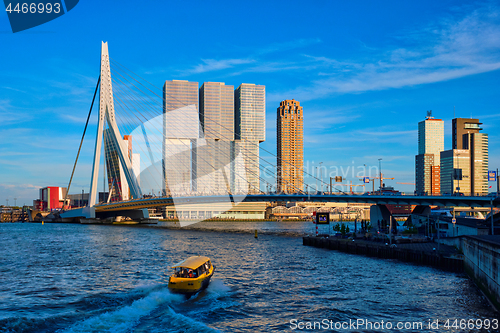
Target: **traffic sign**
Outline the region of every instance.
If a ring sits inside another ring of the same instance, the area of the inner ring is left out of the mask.
[[[329,224],[330,222],[330,213],[328,212],[318,212],[316,215],[316,224]]]
[[[490,171],[492,170],[488,171],[488,181],[495,181],[497,180],[497,176],[496,171]]]
[[[456,218],[453,218],[452,221],[453,224],[457,223],[456,222]]]

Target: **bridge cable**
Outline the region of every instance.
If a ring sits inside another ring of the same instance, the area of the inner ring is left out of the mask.
[[[86,122],[82,136],[78,151],[73,168],[66,193],[63,203],[63,209],[66,202],[69,192],[72,180],[76,167],[79,156],[83,142],[86,132],[93,107],[96,95],[99,87],[100,81],[100,75],[99,77],[96,86],[91,105]]]

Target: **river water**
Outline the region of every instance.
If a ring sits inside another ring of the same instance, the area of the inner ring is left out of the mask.
[[[463,275],[391,260],[384,260],[303,246],[299,233],[315,231],[308,223],[255,222],[251,223],[204,223],[192,226],[195,230],[171,230],[161,226],[149,227],[117,225],[31,224],[0,224],[0,332],[238,332],[311,331],[315,322],[317,331],[328,328],[340,332],[382,331],[399,332],[394,326],[398,323],[423,323],[421,328],[405,331],[410,332],[464,332],[459,328],[443,328],[447,319],[495,319],[497,315],[472,283]],[[198,254],[209,256],[216,267],[215,274],[208,288],[189,299],[169,292],[167,287],[170,265],[189,256]],[[333,324],[359,320],[371,321],[373,327],[342,328]],[[382,321],[393,324],[392,330],[379,325]],[[437,330],[427,325],[437,320],[440,326]],[[254,238],[253,229],[259,229],[259,239]],[[221,232],[222,227],[233,232]],[[483,332],[499,331],[492,328]]]

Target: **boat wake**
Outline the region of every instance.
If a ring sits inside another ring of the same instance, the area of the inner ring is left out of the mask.
[[[144,287],[134,290],[132,294],[147,292],[140,298],[135,300],[129,305],[116,308],[97,314],[78,322],[67,328],[57,331],[61,333],[97,332],[166,332],[190,331],[207,332],[217,331],[202,322],[203,318],[209,318],[212,312],[232,306],[236,303],[225,298],[230,295],[231,289],[219,279],[213,279],[207,288],[188,300],[185,295],[171,293],[168,288],[163,287],[159,289],[153,286]]]
[[[94,332],[121,332],[142,331],[155,332],[157,328],[159,332],[174,331],[183,330],[195,327],[198,331],[203,327],[202,331],[214,331],[203,323],[190,318],[174,311],[174,307],[186,302],[184,295],[172,294],[166,287],[160,290],[152,291],[144,297],[133,302],[129,305],[97,315],[76,323],[67,329],[59,330],[60,333]]]

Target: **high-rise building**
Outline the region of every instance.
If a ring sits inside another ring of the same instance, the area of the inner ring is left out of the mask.
[[[416,192],[419,194],[436,194],[440,193],[440,154],[444,149],[444,122],[440,119],[434,119],[430,112],[424,121],[419,122],[418,127],[418,154],[415,158],[415,174]]]
[[[483,129],[479,126],[483,124],[477,119],[460,118],[456,118],[452,120],[452,149],[468,149],[464,148],[464,134],[471,133],[478,133]]]
[[[415,168],[416,192],[419,194],[435,194],[440,193],[440,166],[434,166],[435,154],[420,154],[415,156]]]
[[[471,188],[471,193],[475,195],[483,195],[488,194],[489,190],[488,183],[488,134],[482,133],[468,133],[463,135],[464,140],[467,144],[464,148],[470,150]]]
[[[468,183],[468,191],[464,191],[465,187],[460,186],[460,192],[475,195],[483,195],[488,193],[488,182],[487,178],[488,166],[488,135],[484,133],[479,133],[482,129],[480,125],[479,119],[456,118],[452,120],[452,145],[453,149],[464,149],[469,151],[469,164],[467,167],[470,171],[470,177],[467,179]],[[464,168],[463,163],[460,168]]]
[[[278,191],[285,193],[295,193],[303,191],[303,109],[298,101],[292,100],[283,100],[277,110],[277,175]]]
[[[440,156],[441,166],[441,194],[452,194],[456,192],[463,193],[467,195],[471,193],[471,186],[470,151],[465,149],[453,149],[441,152]]]
[[[165,82],[163,89],[163,143],[162,147],[163,163],[162,169],[163,175],[163,191],[166,196],[185,195],[196,189],[196,167],[197,159],[196,152],[199,136],[198,89],[198,83],[181,80],[173,80]]]
[[[223,194],[228,192],[231,187],[231,180],[232,174],[230,165],[233,159],[231,158],[233,153],[232,149],[234,141],[234,86],[216,82],[205,82],[199,90],[200,122],[203,130],[204,144],[197,147],[197,191],[201,193],[214,194]]]
[[[259,143],[265,141],[265,86],[252,84],[242,84],[234,91],[235,109],[235,156],[241,151],[244,158],[244,169],[246,173],[246,181],[235,176],[234,183],[234,191],[236,192],[243,187],[247,187],[249,193],[256,193],[260,191],[260,164]],[[235,168],[241,168],[240,164],[236,164]],[[240,170],[235,170],[235,174],[240,174]]]

